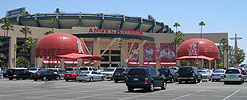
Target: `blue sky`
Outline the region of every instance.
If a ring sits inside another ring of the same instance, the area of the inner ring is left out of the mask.
[[[203,32],[208,33],[216,33],[227,32],[229,38],[234,36],[235,32],[239,36],[244,38],[238,42],[238,46],[243,49],[247,54],[247,47],[245,44],[247,37],[245,29],[247,29],[247,12],[247,0],[38,0],[5,0],[1,1],[0,18],[5,17],[6,11],[22,7],[26,7],[26,10],[32,14],[39,13],[53,13],[57,7],[58,8],[65,13],[76,13],[80,12],[85,13],[94,13],[117,14],[122,14],[127,16],[131,16],[147,18],[148,15],[152,15],[157,21],[162,22],[168,25],[175,30],[172,25],[176,22],[180,23],[181,25],[178,29],[185,33],[195,33],[200,32],[200,28],[198,24],[200,21],[204,21],[207,25],[203,27]],[[230,45],[234,46],[234,41],[228,40]]]

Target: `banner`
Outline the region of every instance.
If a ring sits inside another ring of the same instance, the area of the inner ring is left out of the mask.
[[[174,45],[171,43],[160,43],[160,54],[159,52],[160,58],[160,62],[173,62],[174,60],[176,55],[175,54],[175,45]]]
[[[85,43],[89,50],[92,55],[93,55],[93,41],[85,41]],[[85,50],[86,54],[89,54],[87,50]]]
[[[156,50],[155,52],[156,47],[156,43],[148,43],[144,44],[143,50],[144,54],[143,56],[144,62],[155,62],[156,56],[155,57],[156,53]]]
[[[139,62],[139,53],[138,50],[129,60],[129,62]],[[139,43],[134,43],[134,44],[129,55],[128,54],[129,58],[135,51],[135,49],[136,51],[139,45],[137,44]],[[128,53],[130,49],[132,43],[130,41],[128,44]]]

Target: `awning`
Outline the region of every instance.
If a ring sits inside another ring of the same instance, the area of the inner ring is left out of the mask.
[[[56,57],[63,58],[76,59],[82,58],[96,60],[102,60],[103,58],[104,57],[90,55],[85,54],[71,53],[70,54],[60,55],[56,55]]]
[[[160,62],[160,65],[167,66],[176,66],[176,62]]]
[[[216,59],[214,58],[203,56],[181,56],[183,57],[179,57],[174,60],[182,60],[195,59],[201,59],[210,61]]]
[[[45,59],[45,61],[44,59],[42,63],[45,64],[57,64],[57,61],[59,65],[60,63],[60,61],[53,60],[49,60]],[[69,60],[68,61],[64,61],[64,64],[71,64],[76,65],[79,63],[77,61]],[[95,63],[92,61],[86,61],[82,62],[82,64],[86,64],[89,65],[87,64],[92,65]]]
[[[144,62],[144,65],[156,65],[156,62]]]
[[[139,65],[139,62],[128,62],[129,65]]]

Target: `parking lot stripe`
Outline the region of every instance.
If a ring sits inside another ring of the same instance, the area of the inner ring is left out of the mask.
[[[185,97],[198,93],[206,90],[207,89],[203,89],[203,90],[198,91],[184,95],[176,98],[170,100],[175,100]]]
[[[92,92],[102,90],[106,90],[105,88],[103,89],[96,89],[89,91],[79,91],[75,92],[61,93],[53,94],[47,95],[43,95],[31,97],[26,97],[29,98],[33,98],[46,97],[59,95],[70,94],[78,93],[87,92]],[[116,89],[118,87],[107,89],[108,90],[112,89]]]
[[[224,100],[226,100],[241,90],[238,90],[236,91],[230,95],[223,99]]]
[[[132,99],[144,96],[147,96],[148,95],[157,93],[162,92],[174,90],[176,89],[169,89],[171,90],[160,91],[154,92],[147,94],[143,95],[139,95],[126,98],[120,99],[118,100],[125,100]]]

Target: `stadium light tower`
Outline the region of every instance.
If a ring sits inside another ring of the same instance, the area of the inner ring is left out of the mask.
[[[243,38],[241,37],[237,37],[237,34],[235,32],[235,37],[230,38],[230,40],[235,40],[235,67],[239,67],[239,63],[238,65],[236,57],[238,52],[237,40],[239,40]]]

